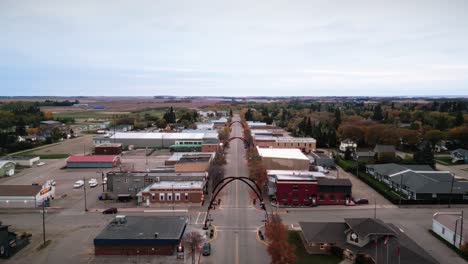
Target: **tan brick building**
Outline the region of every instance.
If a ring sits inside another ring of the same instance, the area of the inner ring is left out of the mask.
[[[208,169],[211,163],[212,159],[212,155],[210,154],[200,154],[196,155],[185,155],[179,159],[179,160],[175,165],[175,171],[178,172],[193,172],[208,171]]]
[[[205,182],[203,181],[162,181],[160,182],[154,183],[143,190],[137,194],[138,202],[139,204],[149,206],[149,207],[156,204],[164,204],[168,205],[186,203],[201,203],[205,197],[203,193]]]

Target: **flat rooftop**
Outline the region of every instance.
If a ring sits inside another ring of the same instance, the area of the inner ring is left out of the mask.
[[[162,181],[154,183],[146,188],[143,192],[149,191],[151,189],[173,189],[171,188],[178,189],[199,189],[203,188],[204,184],[204,181]]]
[[[302,153],[299,149],[293,148],[261,148],[257,147],[258,152],[261,157],[270,158],[294,159],[301,160],[305,160],[309,161],[309,158]]]
[[[267,170],[267,174],[268,176],[279,175],[284,175],[303,176],[323,177],[327,177],[328,179],[328,176],[327,176],[321,172],[308,171],[304,170]]]
[[[170,161],[177,161],[184,157],[185,156],[196,156],[200,155],[207,156],[213,158],[214,158],[215,154],[215,152],[174,152],[174,154],[167,160]]]
[[[283,175],[279,174],[274,176],[279,181],[312,181],[317,182],[317,179],[314,177],[310,175]]]
[[[108,172],[107,175],[113,175],[129,177],[147,177],[145,176],[154,177],[164,177],[191,176],[207,177],[207,172],[177,172],[177,173],[172,169],[171,171],[167,170],[155,171],[145,172],[147,171],[135,172]]]
[[[213,138],[217,139],[218,135],[215,133],[183,133],[185,132],[177,133],[149,133],[129,132],[118,132],[108,138],[115,139],[166,139],[185,140],[183,139],[190,140],[194,140],[198,139],[200,140],[208,138]]]
[[[185,230],[186,226],[187,218],[183,216],[125,216],[126,221],[123,223],[119,223],[114,219],[96,236],[95,240],[105,240],[109,239],[116,240],[130,239],[147,240],[177,240],[181,238]],[[155,233],[157,233],[157,237],[155,237]]]
[[[210,162],[211,158],[211,155],[186,155],[182,157],[181,157],[177,163],[179,164],[183,163],[187,163],[204,162]]]

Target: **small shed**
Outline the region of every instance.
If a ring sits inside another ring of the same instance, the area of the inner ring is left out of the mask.
[[[111,168],[120,165],[121,161],[119,156],[111,155],[93,155],[91,156],[70,156],[67,160],[67,168]]]
[[[16,163],[11,161],[5,160],[0,160],[0,176],[12,176],[16,173],[15,172]]]

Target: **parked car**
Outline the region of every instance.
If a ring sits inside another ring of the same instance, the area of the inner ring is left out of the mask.
[[[73,186],[75,189],[83,187],[84,183],[84,182],[83,180],[79,180],[75,182]]]
[[[42,166],[46,164],[45,162],[38,162],[37,165],[38,167]]]
[[[329,172],[328,170],[321,166],[315,166],[315,170],[318,172],[325,173],[323,174],[328,174]]]
[[[353,201],[357,204],[368,204],[369,202],[367,198],[353,198]]]
[[[118,210],[117,208],[109,208],[105,210],[101,213],[106,214],[115,214],[119,211]]]
[[[90,179],[88,182],[90,187],[92,188],[97,186],[98,184],[97,180],[95,179]]]
[[[205,242],[207,243],[204,243],[203,248],[203,256],[209,256],[211,253],[211,244],[209,242]]]

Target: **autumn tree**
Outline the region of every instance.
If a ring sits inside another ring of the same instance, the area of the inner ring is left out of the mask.
[[[283,224],[281,219],[278,214],[271,214],[269,221],[265,225],[265,234],[269,242],[267,249],[268,252],[271,257],[271,264],[291,264],[296,263],[295,246],[288,242],[288,231],[287,227]]]
[[[464,119],[463,113],[460,111],[458,111],[455,118],[454,124],[455,126],[459,126],[463,125],[465,120]]]
[[[417,164],[426,165],[428,165],[435,169],[434,153],[433,152],[431,143],[429,141],[425,141],[422,146],[420,150],[417,151],[414,155],[414,160],[415,160]]]
[[[446,139],[446,133],[443,132],[439,130],[430,130],[426,132],[424,136],[424,139],[428,140],[432,145],[432,146],[436,146],[434,145],[441,140]]]
[[[191,255],[192,260],[192,264],[195,264],[195,260],[196,254],[200,249],[201,251],[202,244],[204,240],[203,236],[198,232],[194,231],[191,232],[186,234],[183,239],[183,243],[185,247],[189,249],[189,255]]]

